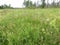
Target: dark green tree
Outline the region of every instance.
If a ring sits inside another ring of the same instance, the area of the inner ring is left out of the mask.
[[[5,7],[2,5],[1,4],[0,9],[3,9]]]
[[[23,5],[28,8],[32,8],[33,6],[33,5],[32,1],[28,0],[27,1],[25,0],[24,1]]]
[[[1,5],[0,8],[1,9],[10,8],[14,8],[12,7],[11,7],[10,3],[9,5],[3,4],[5,5]]]
[[[44,8],[46,4],[45,5],[45,0],[41,0],[42,2],[42,8]]]

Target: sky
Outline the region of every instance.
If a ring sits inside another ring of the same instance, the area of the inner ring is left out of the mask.
[[[16,8],[17,6],[19,8],[24,7],[23,4],[24,0],[0,0],[0,5],[2,5],[7,4],[7,5],[11,4],[11,6]],[[30,0],[34,2],[40,1],[41,0]],[[49,3],[53,2],[51,1],[53,0],[49,0]],[[46,1],[47,3],[47,0]]]

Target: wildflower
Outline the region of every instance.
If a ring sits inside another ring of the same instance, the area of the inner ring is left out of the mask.
[[[56,20],[57,19],[55,19],[51,21],[50,24],[51,26],[55,26],[56,22],[55,24]]]
[[[42,31],[44,32],[45,30],[43,27]]]
[[[49,21],[49,18],[47,18],[46,21]]]

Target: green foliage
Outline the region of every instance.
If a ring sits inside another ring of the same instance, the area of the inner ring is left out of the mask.
[[[24,3],[22,4],[24,4],[26,8],[36,8],[36,3],[33,4],[33,2],[29,0],[28,1],[24,1]]]
[[[35,3],[33,5],[33,2],[29,0],[27,1],[24,0],[24,3],[22,3],[26,6],[24,7],[31,8],[37,8],[35,7],[41,8],[39,7],[44,8],[46,4],[45,5],[45,0],[41,0],[42,4],[38,6],[37,5],[39,4]]]
[[[46,4],[45,5],[45,0],[41,0],[42,2],[42,8],[44,8]]]
[[[0,8],[1,9],[12,8],[14,8],[10,6],[12,5],[7,6],[9,5],[3,4],[5,5],[1,5]]]
[[[60,10],[60,9],[56,8],[55,9],[53,8],[51,9],[12,9],[14,10],[10,9],[0,10],[0,45],[60,45],[60,14],[59,16],[60,12],[59,14]],[[3,12],[3,16],[2,14]]]
[[[25,0],[24,5],[29,8],[30,7],[32,6],[32,1],[28,1],[30,0],[26,1]]]

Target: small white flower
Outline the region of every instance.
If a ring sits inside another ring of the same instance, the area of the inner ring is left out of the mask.
[[[42,30],[43,31],[45,31],[44,27]]]
[[[46,21],[49,21],[49,18],[47,18]]]

